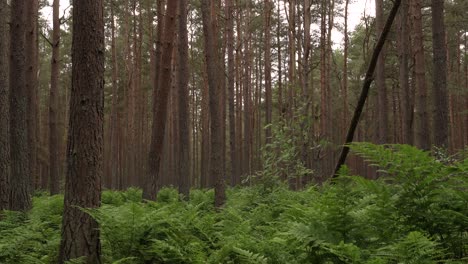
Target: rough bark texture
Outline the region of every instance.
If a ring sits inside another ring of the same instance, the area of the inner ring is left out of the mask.
[[[188,99],[189,91],[188,83],[190,76],[189,76],[188,53],[188,41],[187,18],[187,0],[180,0],[179,5],[179,21],[178,56],[178,95],[177,97],[178,101],[179,127],[178,131],[180,140],[178,154],[179,170],[178,185],[179,191],[187,200],[189,196],[190,186],[190,144],[189,135],[190,131],[189,124],[189,112],[188,105],[189,97]]]
[[[9,209],[9,194],[10,196],[9,182],[11,170],[9,127],[9,93],[8,70],[8,50],[9,52],[8,41],[9,32],[8,28],[9,8],[6,0],[0,0],[0,36],[3,36],[0,40],[0,211],[4,209]]]
[[[432,29],[433,51],[433,101],[433,122],[434,146],[448,148],[448,103],[447,80],[447,62],[446,57],[447,50],[445,44],[445,33],[444,10],[444,0],[432,0]]]
[[[103,172],[103,141],[104,107],[104,35],[103,0],[82,0],[74,2],[73,13],[72,68],[72,81],[67,156],[67,171],[65,188],[64,209],[62,227],[62,237],[58,262],[62,263],[73,258],[84,257],[86,263],[101,263],[100,256],[100,246],[98,224],[89,214],[84,212],[79,208],[95,208],[100,206],[101,196],[101,180]]]
[[[59,183],[58,144],[57,112],[58,106],[58,94],[59,74],[60,34],[59,7],[61,1],[55,0],[53,2],[53,30],[52,47],[51,70],[50,95],[49,104],[49,165],[50,163],[49,172],[49,187],[51,195],[59,193],[60,189]]]
[[[10,151],[12,163],[10,185],[11,183],[10,202],[10,210],[25,211],[31,207],[30,187],[31,177],[29,162],[28,125],[28,92],[26,84],[26,70],[25,41],[26,26],[25,23],[25,1],[12,1],[11,10],[11,20],[10,61],[10,134],[11,136],[10,141],[11,147]]]
[[[143,199],[156,200],[157,190],[159,186],[159,171],[164,138],[166,129],[167,109],[168,98],[172,75],[172,56],[174,45],[174,41],[176,26],[176,19],[179,1],[168,1],[166,13],[164,17],[164,28],[162,38],[162,42],[161,57],[159,63],[160,65],[159,82],[157,86],[154,90],[153,99],[153,103],[157,102],[156,108],[153,114],[152,134],[148,159],[148,167],[147,184],[144,185],[143,192]]]
[[[414,58],[415,80],[416,89],[415,96],[415,146],[423,150],[430,150],[430,138],[429,121],[427,107],[427,92],[425,72],[426,70],[424,53],[422,15],[421,11],[422,5],[422,0],[411,0],[412,24],[413,30],[412,34],[414,38],[413,47],[412,45]]]
[[[218,66],[218,48],[216,42],[217,30],[215,26],[216,24],[216,14],[213,9],[213,0],[202,0],[202,13],[204,40],[204,52],[207,65],[207,69],[209,92],[209,106],[211,117],[210,129],[211,133],[211,143],[212,149],[210,155],[210,175],[216,176],[215,189],[215,206],[218,207],[222,206],[225,200],[224,172],[222,170],[222,153],[223,147],[221,126],[221,122],[223,122],[221,113],[219,111],[219,100],[222,88],[220,80],[220,74]]]

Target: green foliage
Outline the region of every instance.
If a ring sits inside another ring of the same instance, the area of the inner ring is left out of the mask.
[[[213,208],[214,190],[192,190],[189,202],[179,200],[177,190],[166,188],[161,190],[158,202],[141,202],[141,190],[131,189],[124,192],[108,191],[103,193],[103,204],[101,208],[92,210],[84,209],[99,222],[101,230],[103,262],[108,263],[240,263],[360,263],[364,264],[409,263],[466,263],[468,230],[467,159],[442,161],[412,147],[398,145],[378,146],[366,143],[351,144],[351,149],[379,167],[381,178],[373,181],[357,176],[350,176],[347,169],[342,170],[339,178],[320,187],[310,187],[302,191],[294,192],[279,184],[267,191],[264,184],[228,189],[226,206],[219,213]],[[59,196],[39,196],[34,198],[34,208],[26,214],[6,212],[0,223],[0,263],[55,263],[58,251],[63,198]],[[69,263],[79,263],[79,259]]]

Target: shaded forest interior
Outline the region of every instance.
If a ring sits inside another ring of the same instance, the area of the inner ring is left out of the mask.
[[[226,187],[249,187],[270,182],[283,183],[292,191],[302,191],[313,185],[327,185],[333,174],[345,140],[381,144],[391,149],[400,144],[413,146],[436,158],[462,156],[468,144],[468,1],[458,0],[375,1],[375,17],[365,13],[353,29],[349,25],[351,0],[155,0],[77,0],[72,7],[59,0],[0,0],[0,210],[25,211],[31,209],[33,192],[46,191],[52,195],[65,193],[59,263],[85,255],[88,263],[100,263],[98,224],[90,214],[77,208],[99,208],[102,190],[123,192],[129,188],[142,189],[142,199],[157,200],[159,190],[172,186],[177,189],[182,199],[189,199],[191,189],[214,189],[215,208],[221,208],[226,200]],[[367,163],[369,154],[357,145],[361,155],[350,155],[346,160],[345,172],[372,180],[391,174]],[[378,54],[374,51],[380,36],[384,36]],[[355,127],[351,135],[347,132],[353,118]],[[352,117],[355,109],[360,107],[359,116]],[[364,98],[361,94],[362,84],[367,91]],[[84,230],[76,231],[81,222]]]

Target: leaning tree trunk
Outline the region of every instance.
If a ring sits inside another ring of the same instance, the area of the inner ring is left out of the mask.
[[[153,99],[153,103],[158,102],[153,115],[152,133],[148,161],[148,169],[146,181],[143,190],[143,199],[156,200],[157,190],[159,186],[159,171],[164,138],[166,128],[167,112],[167,108],[169,89],[171,85],[172,73],[172,56],[174,45],[174,41],[176,26],[176,20],[178,5],[179,1],[169,1],[167,4],[167,10],[164,19],[164,27],[162,39],[162,51],[159,63],[160,63],[159,84],[154,88]]]
[[[86,263],[101,263],[100,256],[100,245],[98,223],[87,213],[80,208],[95,208],[100,206],[101,198],[101,180],[103,172],[103,139],[104,109],[104,33],[103,0],[82,0],[74,2],[73,15],[72,68],[72,82],[68,138],[67,161],[67,171],[65,187],[64,209],[62,225],[62,238],[60,246],[59,263],[64,263],[72,258],[84,257]]]

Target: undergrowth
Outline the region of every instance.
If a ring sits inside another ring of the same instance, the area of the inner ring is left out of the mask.
[[[343,168],[341,177],[320,187],[311,186],[301,191],[290,191],[280,183],[265,189],[261,182],[256,186],[228,189],[227,203],[219,213],[213,207],[213,190],[192,190],[189,201],[181,201],[175,189],[162,189],[158,196],[158,202],[141,203],[141,190],[131,189],[124,192],[108,191],[103,193],[101,209],[87,210],[101,225],[102,257],[105,263],[325,263],[466,263],[468,259],[468,196],[467,187],[468,159],[442,161],[412,147],[400,145],[380,146],[364,143],[351,145],[354,152],[364,157],[380,168],[381,179],[371,181],[358,176],[352,176]],[[0,263],[55,263],[59,245],[63,196],[59,195],[50,197],[41,195],[33,198],[33,209],[27,213],[6,212],[0,222]]]

